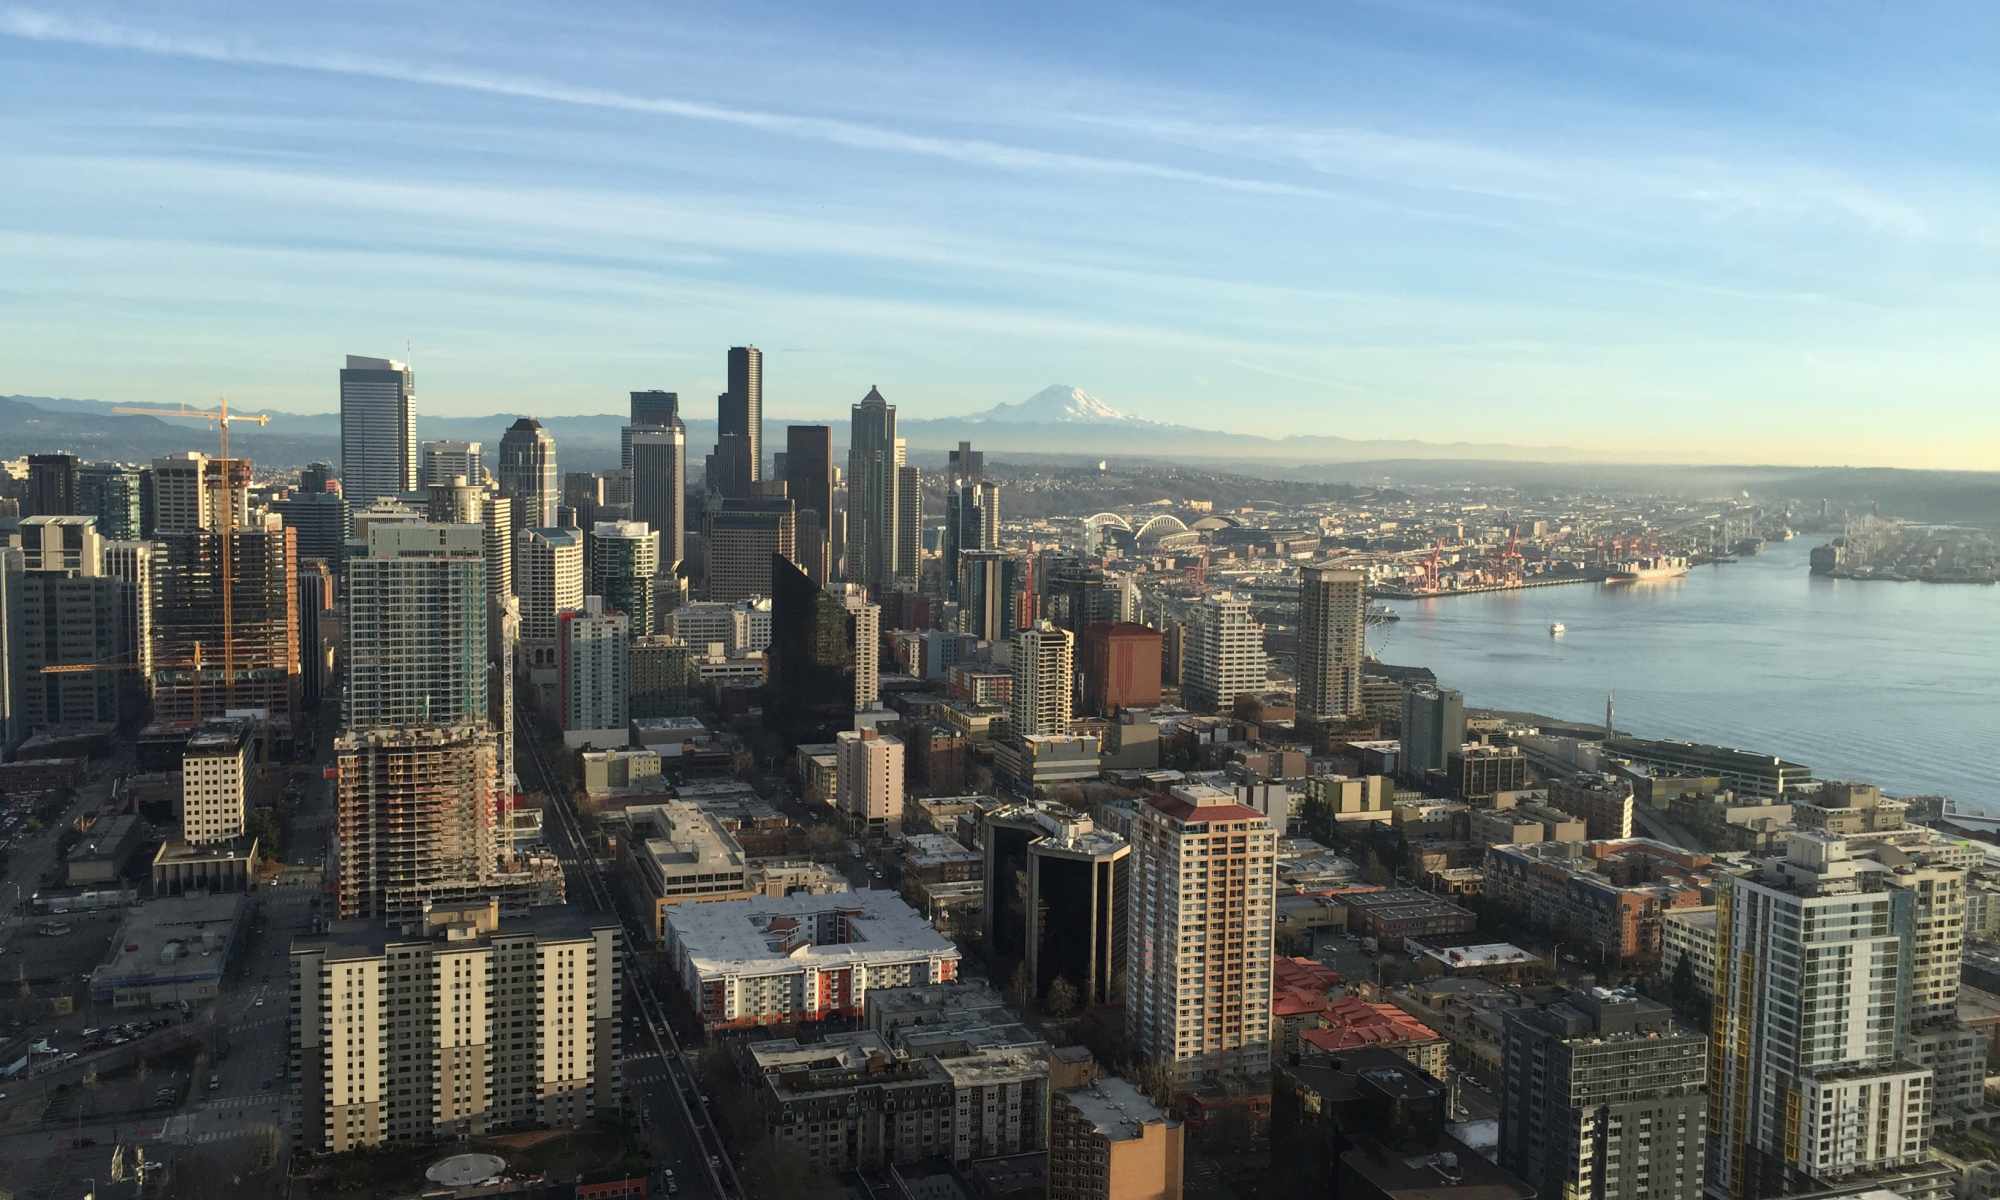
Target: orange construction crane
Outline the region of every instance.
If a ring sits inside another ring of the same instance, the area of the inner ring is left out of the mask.
[[[235,681],[232,568],[236,473],[230,451],[230,426],[237,422],[249,422],[263,427],[272,420],[268,414],[231,414],[226,397],[220,397],[216,410],[195,409],[184,404],[175,409],[120,406],[112,410],[118,414],[203,420],[217,427],[219,443],[219,469],[222,479],[220,512],[218,516],[220,573],[222,598],[223,708],[227,710]],[[198,650],[195,657],[197,678],[195,688],[196,702],[199,706],[199,682],[200,656]],[[199,486],[205,491],[205,479]]]

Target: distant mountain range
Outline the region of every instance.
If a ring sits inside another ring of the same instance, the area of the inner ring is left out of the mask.
[[[1080,388],[1056,384],[1025,399],[963,416],[916,418],[903,411],[898,427],[921,459],[937,457],[957,442],[967,439],[983,450],[1044,456],[1165,457],[1215,461],[1260,460],[1297,465],[1398,459],[1523,462],[1585,462],[1602,458],[1567,448],[1483,443],[1354,438],[1322,434],[1274,438],[1151,421],[1119,410]],[[213,444],[213,435],[196,422],[110,414],[111,401],[17,395],[0,397],[0,457],[67,448],[90,458],[140,459]],[[293,413],[269,410],[274,420],[267,427],[239,426],[231,435],[243,454],[276,467],[338,458],[339,421],[336,413]],[[616,464],[623,413],[538,416],[556,441],[564,469],[597,470]],[[418,438],[481,441],[491,457],[505,428],[522,414],[502,413],[476,417],[433,416],[423,412],[419,398]],[[711,449],[717,433],[713,419],[687,419],[691,468]],[[766,417],[767,446],[782,446],[785,418]],[[845,422],[833,421],[836,444],[844,444]],[[823,418],[795,423],[828,424]]]

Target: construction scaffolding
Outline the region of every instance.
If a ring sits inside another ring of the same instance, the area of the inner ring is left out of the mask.
[[[429,897],[494,880],[498,858],[496,831],[501,791],[498,737],[482,723],[450,726],[408,726],[343,734],[335,743],[338,864],[337,890],[340,917],[397,920],[417,915]]]
[[[285,732],[293,729],[300,702],[300,656],[295,531],[274,522],[262,528],[189,531],[156,535],[166,552],[158,567],[159,606],[154,623],[152,695],[155,721],[192,724],[238,709],[261,709]]]

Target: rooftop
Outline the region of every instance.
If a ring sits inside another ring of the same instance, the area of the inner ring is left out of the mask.
[[[1100,1136],[1115,1141],[1135,1139],[1141,1136],[1145,1125],[1168,1122],[1172,1120],[1133,1084],[1117,1076],[1104,1076],[1088,1087],[1062,1091],[1059,1095],[1085,1120],[1090,1121]]]
[[[921,955],[955,961],[961,956],[955,946],[891,891],[873,890],[820,896],[799,894],[783,897],[674,906],[666,913],[670,940],[698,972],[770,973],[788,964],[829,969],[840,964],[892,958],[900,960]]]
[[[156,898],[129,910],[112,943],[106,959],[92,977],[99,986],[142,983],[151,979],[221,974],[236,926],[248,909],[247,897],[239,893],[192,893],[185,896]]]
[[[909,865],[916,867],[933,867],[954,863],[981,862],[980,855],[968,849],[952,837],[942,834],[913,834],[905,837],[904,858]]]
[[[1453,969],[1466,970],[1495,966],[1525,964],[1540,961],[1539,957],[1511,943],[1492,943],[1443,948],[1419,947],[1423,953]]]

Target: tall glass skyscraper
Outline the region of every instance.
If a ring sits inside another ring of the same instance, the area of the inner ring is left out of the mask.
[[[349,355],[339,376],[341,423],[341,470],[343,493],[354,508],[364,507],[381,497],[414,491],[417,481],[417,454],[414,426],[413,374],[407,364],[393,360]]]

